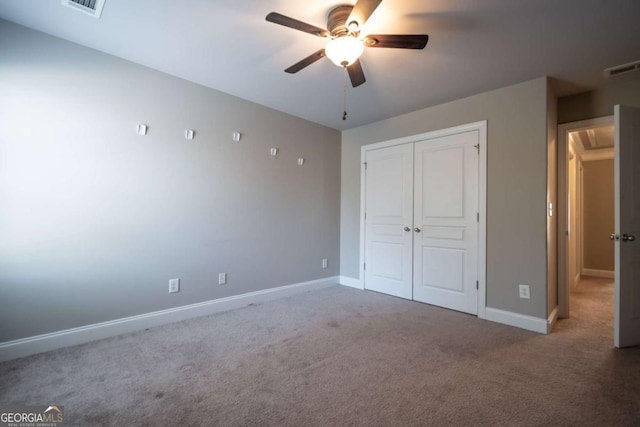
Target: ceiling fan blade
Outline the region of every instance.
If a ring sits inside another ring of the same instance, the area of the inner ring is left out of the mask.
[[[312,64],[313,63],[326,56],[324,49],[320,49],[314,53],[295,64],[286,69],[285,68],[285,72],[293,74]]]
[[[429,39],[429,35],[369,35],[365,37],[364,42],[365,46],[369,47],[386,48],[420,49],[424,49]]]
[[[281,25],[314,35],[321,37],[328,37],[329,33],[326,29],[320,28],[306,23],[283,15],[275,12],[272,12],[267,15],[265,19],[270,22]]]
[[[351,65],[347,67],[347,71],[351,81],[353,87],[356,87],[366,82],[364,74],[359,58]]]
[[[346,22],[346,25],[354,21],[358,23],[359,27],[362,27],[371,15],[383,0],[358,0],[350,14]]]

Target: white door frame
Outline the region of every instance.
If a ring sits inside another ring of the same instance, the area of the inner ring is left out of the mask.
[[[412,143],[423,140],[437,138],[470,131],[478,130],[479,140],[478,199],[479,223],[478,248],[478,318],[486,319],[486,196],[487,158],[487,120],[454,127],[385,141],[361,146],[361,173],[360,180],[361,186],[360,197],[361,201],[360,208],[360,260],[359,273],[361,287],[364,288],[365,236],[365,195],[366,185],[365,164],[367,151],[403,144]]]
[[[557,202],[559,219],[557,231],[558,249],[558,317],[565,318],[569,318],[569,304],[570,282],[568,265],[569,253],[569,248],[567,236],[568,226],[568,199],[569,171],[568,167],[569,151],[569,147],[568,136],[570,132],[582,130],[605,125],[614,125],[614,116],[606,116],[598,118],[562,124],[558,126],[558,191]]]

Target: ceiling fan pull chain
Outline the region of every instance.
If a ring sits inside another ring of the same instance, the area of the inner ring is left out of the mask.
[[[344,68],[345,72],[344,76],[344,91],[343,95],[344,101],[344,108],[342,120],[345,121],[347,117],[347,79],[348,75],[346,66]]]

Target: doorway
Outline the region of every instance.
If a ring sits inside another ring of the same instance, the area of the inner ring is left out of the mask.
[[[570,318],[570,301],[572,292],[577,292],[580,286],[586,287],[594,281],[608,283],[613,287],[614,271],[614,242],[608,239],[615,229],[614,187],[614,123],[613,116],[562,125],[559,130],[559,172],[560,202],[559,271],[559,317]],[[605,309],[613,312],[613,304]]]
[[[640,218],[637,207],[640,200],[640,171],[637,167],[640,162],[640,152],[637,148],[640,144],[640,108],[615,105],[613,119],[614,131],[614,229],[610,237],[614,244],[614,346],[620,348],[640,345],[640,294],[637,290],[637,285],[640,281],[640,246],[636,242],[636,236],[640,236]],[[586,130],[610,124],[611,117],[559,125],[558,152],[559,185],[558,212],[561,220],[558,234],[559,260],[558,312],[560,317],[568,317],[570,292],[568,272],[568,264],[570,241],[568,194],[569,179],[569,134],[574,131]]]

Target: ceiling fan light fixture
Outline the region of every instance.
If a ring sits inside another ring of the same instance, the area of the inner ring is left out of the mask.
[[[352,36],[341,36],[332,40],[326,45],[325,50],[326,55],[335,65],[342,67],[347,67],[354,63],[362,54],[364,50],[364,45],[360,40]]]

